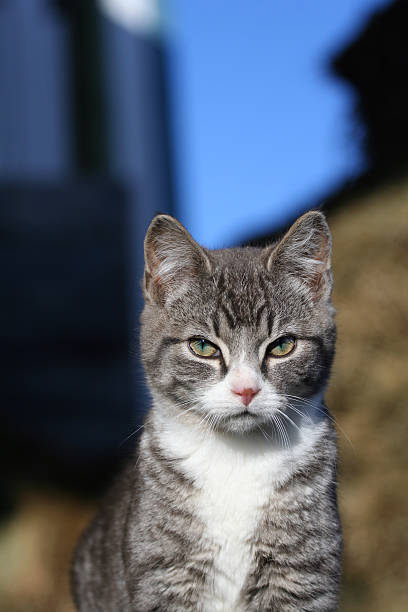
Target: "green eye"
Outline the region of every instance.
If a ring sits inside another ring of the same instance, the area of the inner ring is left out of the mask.
[[[188,345],[191,351],[195,354],[201,357],[213,357],[218,356],[220,352],[217,346],[216,346],[207,340],[203,338],[193,338],[188,341]]]
[[[276,357],[282,357],[287,355],[291,353],[294,349],[296,345],[295,337],[287,336],[283,336],[274,341],[267,349],[267,354]]]

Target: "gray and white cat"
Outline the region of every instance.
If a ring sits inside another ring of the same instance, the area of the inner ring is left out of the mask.
[[[341,532],[336,499],[336,435],[323,400],[334,352],[335,336],[334,310],[331,304],[330,233],[323,214],[313,211],[300,217],[280,242],[264,249],[254,247],[208,250],[198,245],[181,224],[167,214],[154,217],[145,238],[144,310],[142,316],[142,358],[153,401],[135,458],[110,493],[99,514],[80,541],[73,567],[74,600],[80,612],[143,612],[216,611],[331,612],[337,609],[341,558]]]

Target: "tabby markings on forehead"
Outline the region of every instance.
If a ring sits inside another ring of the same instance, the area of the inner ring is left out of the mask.
[[[267,307],[267,305],[264,301],[258,308],[256,314],[256,322],[255,324],[257,329],[259,327],[261,320],[262,315],[266,309]]]
[[[218,338],[220,337],[220,325],[219,321],[218,314],[217,312],[214,312],[213,317],[211,322],[215,336]]]
[[[268,335],[271,336],[273,331],[275,322],[276,322],[276,318],[273,312],[271,310],[268,314],[267,327],[268,325]]]
[[[234,330],[241,327],[252,327],[259,328],[264,312],[267,311],[267,303],[263,302],[257,306],[252,304],[248,301],[246,305],[241,304],[240,310],[234,299],[235,299],[233,295],[228,295],[229,301],[227,304],[219,301],[218,305],[219,311],[223,314],[229,329]],[[217,316],[214,322],[214,329],[217,328],[217,335],[219,335],[219,321]]]
[[[220,309],[223,314],[230,329],[235,329],[236,325],[236,320],[233,315],[225,304],[220,304]]]

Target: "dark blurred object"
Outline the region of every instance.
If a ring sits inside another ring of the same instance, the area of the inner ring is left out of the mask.
[[[376,12],[368,21],[363,30],[352,43],[336,56],[332,64],[335,74],[350,83],[357,93],[355,109],[356,117],[363,127],[362,144],[369,171],[383,175],[402,170],[406,172],[408,168],[408,79],[408,2],[404,0],[397,0],[388,6]]]
[[[106,105],[106,92],[104,86],[103,63],[99,14],[95,0],[48,0],[50,8],[54,8],[57,20],[59,11],[70,32],[69,45],[72,67],[70,74],[72,91],[71,110],[74,119],[73,124],[75,132],[75,154],[78,167],[85,172],[99,172],[107,170],[108,157],[107,142],[109,126]]]
[[[102,4],[94,0],[8,0],[0,3],[0,81],[4,84],[0,101],[0,248],[7,265],[1,289],[2,313],[0,328],[4,382],[0,414],[0,451],[11,481],[17,473],[47,481],[102,486],[135,439],[120,447],[121,441],[138,426],[148,403],[139,359],[128,362],[129,336],[137,323],[142,303],[140,283],[143,267],[143,237],[147,225],[157,211],[171,212],[173,196],[171,178],[164,52],[159,30],[128,29],[101,8]]]
[[[128,265],[126,238],[127,204],[124,192],[108,181],[95,180],[76,184],[56,185],[3,185],[0,189],[0,216],[2,276],[1,341],[2,399],[0,407],[0,449],[2,465],[13,471],[49,480],[69,476],[95,481],[97,470],[104,471],[119,455],[119,441],[129,434],[135,422],[131,397],[131,375],[129,362]]]

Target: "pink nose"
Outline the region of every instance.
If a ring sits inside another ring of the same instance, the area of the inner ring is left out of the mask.
[[[244,388],[244,389],[237,391],[238,390],[233,390],[233,392],[241,397],[241,400],[244,405],[247,406],[249,405],[253,398],[259,391],[259,389],[248,388]]]

